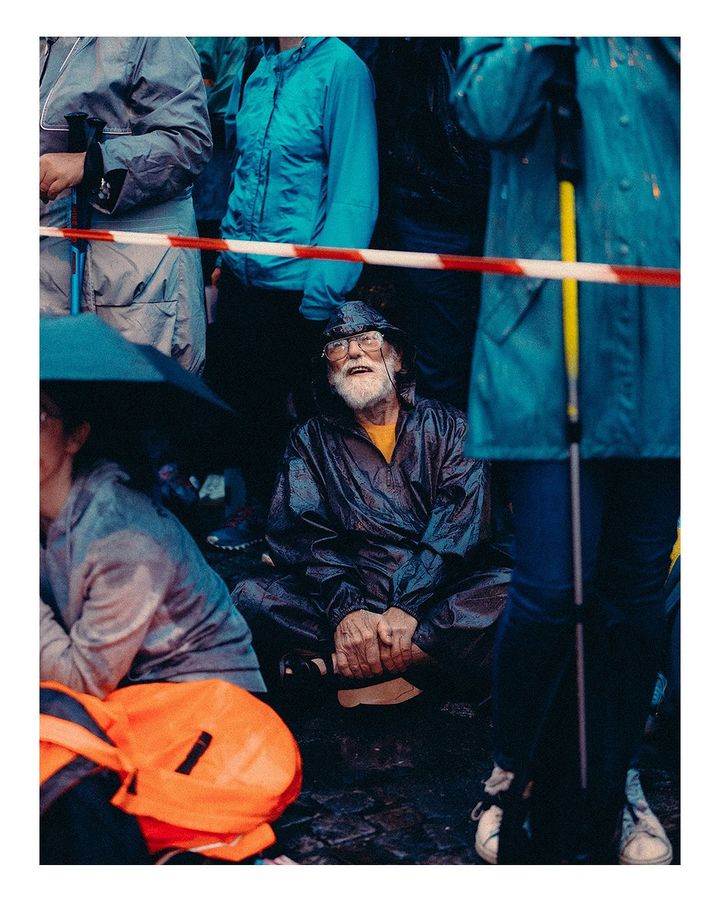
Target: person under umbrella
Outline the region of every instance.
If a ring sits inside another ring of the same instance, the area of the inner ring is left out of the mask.
[[[129,447],[112,451],[118,435],[105,431],[87,389],[70,384],[43,386],[40,396],[40,494],[41,580],[40,671],[42,679],[53,679],[80,691],[103,697],[121,684],[160,680],[181,681],[218,676],[256,693],[265,691],[246,622],[233,607],[222,579],[208,566],[188,532],[170,512],[158,506],[137,487],[143,483],[141,473],[132,477],[114,457],[130,456]]]
[[[100,698],[130,684],[221,678],[258,695],[266,691],[247,624],[231,600],[222,578],[209,567],[189,533],[168,510],[158,505],[142,488],[153,479],[143,474],[137,439],[143,418],[140,408],[136,422],[123,417],[107,399],[123,378],[153,377],[151,360],[160,357],[168,375],[212,396],[195,378],[151,348],[134,346],[91,316],[41,321],[40,462],[40,677]],[[75,796],[41,824],[41,862],[150,862],[140,842],[119,836],[131,824],[123,814],[120,822],[95,776]],[[95,828],[118,833],[117,850],[99,860],[93,854],[100,844],[115,843],[115,838],[100,838]],[[179,387],[166,383],[145,383],[151,405],[158,399],[154,387],[166,388],[166,402]],[[143,383],[125,384],[138,401]],[[92,382],[92,358],[97,357],[97,380]],[[61,366],[61,347],[71,348]],[[96,356],[94,350],[102,343],[106,351]]]

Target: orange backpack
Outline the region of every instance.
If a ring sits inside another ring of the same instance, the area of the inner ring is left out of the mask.
[[[40,757],[41,813],[50,806],[53,801],[99,767],[115,770],[123,782],[110,803],[136,816],[150,853],[172,847],[236,862],[253,855],[276,841],[270,824],[298,797],[301,786],[301,759],[295,739],[275,711],[245,690],[220,679],[175,683],[145,683],[116,690],[102,700],[54,682],[41,682],[40,717]]]

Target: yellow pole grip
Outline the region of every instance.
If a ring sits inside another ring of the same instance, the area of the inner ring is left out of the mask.
[[[565,363],[568,380],[576,383],[579,372],[579,330],[578,285],[576,279],[563,279],[562,284],[563,312],[563,327],[565,354]],[[561,254],[562,261],[577,262],[577,245],[574,185],[569,181],[559,181]],[[579,413],[575,400],[568,403],[568,418],[576,421]]]

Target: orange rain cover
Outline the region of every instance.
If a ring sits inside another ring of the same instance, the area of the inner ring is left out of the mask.
[[[120,773],[123,783],[111,803],[137,817],[151,853],[172,846],[238,862],[275,842],[270,825],[299,794],[301,786],[301,758],[293,736],[274,710],[240,687],[217,679],[180,683],[146,683],[116,690],[104,700],[76,692],[55,682],[42,682],[41,687],[63,692],[78,701],[113,742],[111,746],[76,722],[44,714],[40,714],[41,784],[79,754]]]

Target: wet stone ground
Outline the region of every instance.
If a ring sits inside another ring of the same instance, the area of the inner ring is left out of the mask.
[[[491,771],[491,730],[490,705],[469,704],[450,695],[436,696],[422,695],[402,706],[344,709],[329,695],[312,708],[290,713],[284,718],[298,741],[304,764],[302,794],[274,826],[284,851],[298,862],[318,864],[482,864],[473,847],[475,825],[469,815],[479,796],[480,782]],[[656,738],[644,744],[640,764],[642,781],[648,800],[663,824],[674,848],[674,865],[680,861],[679,763],[677,745],[668,738]],[[217,551],[204,544],[204,535],[210,527],[200,524],[195,535],[207,558],[232,590],[238,579],[262,571],[258,556]]]

